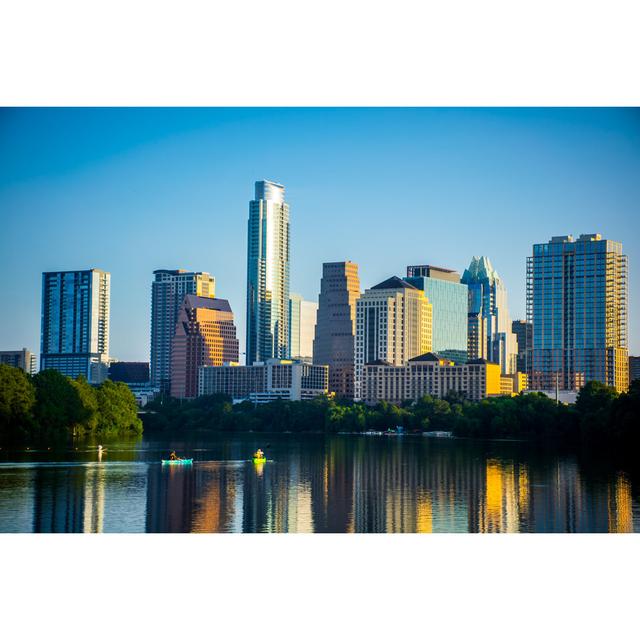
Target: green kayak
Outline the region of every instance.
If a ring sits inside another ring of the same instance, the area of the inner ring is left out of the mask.
[[[173,465],[178,465],[191,464],[193,461],[192,457],[191,459],[178,459],[174,460],[168,459],[164,459],[162,460],[162,464]]]

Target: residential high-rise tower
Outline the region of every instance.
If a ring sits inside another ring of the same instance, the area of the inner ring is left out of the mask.
[[[354,398],[354,345],[356,325],[356,302],[360,295],[360,285],[357,264],[350,261],[324,263],[323,268],[313,348],[313,363],[329,366],[329,391],[334,392],[337,396]]]
[[[82,375],[91,383],[99,383],[106,379],[108,371],[109,349],[110,285],[110,273],[97,269],[80,271],[44,272],[42,278],[41,349],[40,370],[55,369],[73,378]]]
[[[553,237],[550,242],[533,245],[533,255],[527,258],[527,320],[532,323],[533,342],[528,359],[529,385],[531,389],[552,389],[575,390],[588,381],[596,380],[622,391],[628,388],[627,301],[628,292],[627,275],[627,256],[622,254],[622,243],[604,239],[600,234],[583,234],[575,241],[571,235]]]
[[[190,272],[180,269],[173,270],[161,269],[155,271],[152,286],[150,364],[151,383],[160,388],[162,392],[168,393],[170,389],[171,373],[171,350],[173,337],[175,333],[178,312],[186,295],[190,294],[213,299],[215,295],[215,279],[207,272]]]
[[[285,189],[283,185],[269,181],[255,182],[255,198],[250,202],[248,226],[247,277],[246,364],[273,358],[286,358],[290,357],[289,332],[289,300],[290,296],[289,273],[290,250],[289,205],[284,201]]]

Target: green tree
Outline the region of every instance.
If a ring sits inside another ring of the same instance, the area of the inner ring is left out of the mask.
[[[80,430],[84,429],[87,418],[87,409],[83,403],[80,390],[77,383],[55,370],[47,369],[36,374],[33,379],[36,392],[35,420],[36,428],[33,435],[40,436],[48,436],[61,435],[69,432],[73,434]]]
[[[137,415],[137,406],[133,395],[125,383],[106,380],[96,390],[98,405],[98,414],[97,431],[102,434],[111,434],[127,432],[142,433],[142,424]]]
[[[22,439],[28,435],[33,425],[33,411],[36,399],[35,389],[28,375],[20,369],[6,365],[0,363],[0,439],[7,440]]]

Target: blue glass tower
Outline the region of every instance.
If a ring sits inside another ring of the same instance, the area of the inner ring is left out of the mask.
[[[463,363],[467,362],[467,328],[468,294],[467,286],[460,283],[460,277],[458,273],[452,270],[426,265],[407,266],[407,274],[406,281],[424,292],[431,303],[433,308],[432,331],[432,350],[442,357],[450,359],[456,362]]]

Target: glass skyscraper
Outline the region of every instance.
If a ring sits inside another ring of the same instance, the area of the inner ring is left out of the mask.
[[[533,244],[533,255],[527,258],[527,320],[532,323],[533,343],[527,362],[530,389],[553,389],[557,384],[560,389],[575,390],[590,380],[596,380],[622,391],[628,388],[627,315],[627,256],[622,254],[622,243],[604,239],[598,234],[583,234],[575,242],[572,236],[554,236],[549,243]]]
[[[460,275],[456,271],[428,265],[407,266],[407,276],[405,280],[425,293],[433,308],[432,329],[432,349],[434,353],[459,363],[465,363],[467,359],[467,333],[468,289],[466,285],[460,283]]]
[[[109,350],[110,283],[110,273],[97,269],[80,271],[50,272],[42,273],[41,349],[40,370],[55,369],[72,378],[82,375],[91,383],[100,383],[106,379],[108,370]]]
[[[289,206],[285,201],[285,189],[283,185],[269,181],[255,182],[255,198],[250,202],[248,226],[247,277],[246,364],[273,358],[285,359],[290,357],[289,310],[290,289],[289,278],[290,247]]]
[[[481,357],[471,353],[474,346],[478,351],[483,352],[483,333],[486,333],[486,360],[500,364],[502,375],[515,374],[518,349],[516,336],[512,331],[512,324],[508,309],[507,292],[504,284],[488,258],[484,257],[472,257],[469,268],[464,271],[461,282],[469,286],[469,357]]]

